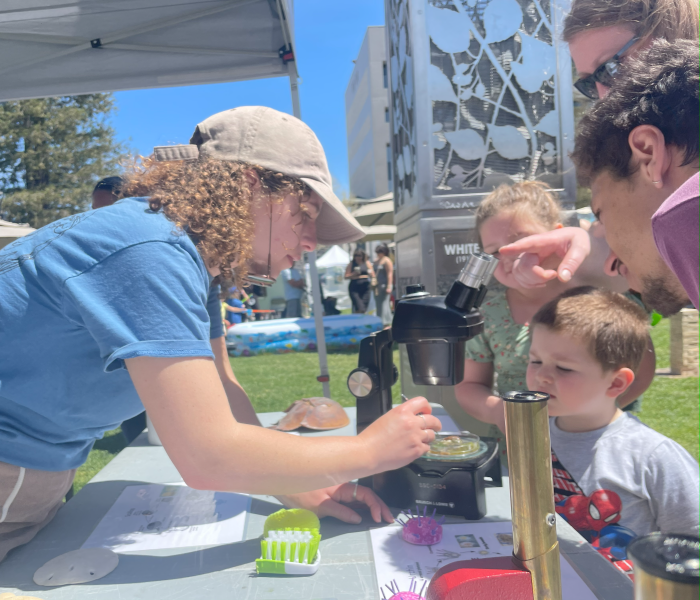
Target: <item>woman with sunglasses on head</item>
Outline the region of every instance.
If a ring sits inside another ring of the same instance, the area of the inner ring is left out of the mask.
[[[574,0],[570,12],[565,19],[563,37],[567,42],[579,76],[574,85],[581,93],[594,100],[604,97],[627,59],[635,56],[650,46],[654,40],[691,40],[697,44],[699,29],[699,9],[697,0]],[[605,234],[604,228],[598,222],[588,231],[575,227],[569,227],[524,239],[503,249],[504,254],[516,260],[513,273],[520,284],[527,287],[541,286],[555,277],[567,282],[577,273],[581,273],[591,261],[587,260],[594,246]],[[613,252],[608,252],[605,270],[608,275],[624,274],[627,268]],[[673,209],[676,214],[685,208],[687,215],[678,219],[678,223],[688,223],[697,219],[697,207],[686,203]],[[556,270],[541,268],[540,264],[554,254],[562,258]],[[680,247],[676,253],[684,254]],[[697,296],[697,289],[690,296]],[[669,211],[670,203],[664,210]]]
[[[574,84],[579,91],[590,99],[597,99],[605,95],[626,57],[633,56],[656,39],[665,39],[672,42],[678,39],[698,39],[698,0],[574,0],[564,23],[563,39],[567,42],[579,77]]]
[[[312,131],[299,120],[265,107],[242,107],[214,115],[197,126],[190,145],[160,148],[123,182],[122,199],[111,206],[56,221],[0,250],[0,561],[13,548],[28,542],[56,515],[76,473],[97,438],[146,408],[168,455],[187,484],[198,489],[277,495],[286,506],[303,507],[356,524],[361,516],[340,502],[366,503],[375,521],[392,520],[390,510],[368,489],[347,481],[403,466],[426,452],[440,425],[425,398],[415,398],[394,409],[355,437],[302,438],[262,428],[249,400],[232,373],[224,342],[218,287],[211,284],[217,275],[238,282],[269,283],[318,243],[352,242],[365,234],[334,194],[323,149]]]

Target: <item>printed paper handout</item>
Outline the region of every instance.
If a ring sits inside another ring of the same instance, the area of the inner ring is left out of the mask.
[[[394,580],[400,590],[408,590],[413,578],[419,583],[418,590],[422,587],[424,581],[429,581],[440,568],[451,562],[499,556],[511,556],[513,551],[512,524],[508,521],[498,522],[471,523],[443,525],[443,536],[441,542],[433,546],[419,546],[406,543],[402,538],[400,525],[392,525],[382,528],[370,530],[377,579],[380,587],[390,585]],[[561,564],[563,600],[595,600],[596,596],[590,590],[563,556]]]
[[[144,484],[126,487],[113,505],[82,547],[105,547],[117,552],[126,552],[147,550],[233,543],[243,540],[246,515],[250,504],[250,497],[238,494],[195,490],[183,485]]]

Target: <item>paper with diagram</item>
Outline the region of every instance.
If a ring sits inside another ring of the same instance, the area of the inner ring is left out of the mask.
[[[250,497],[238,494],[195,490],[183,485],[143,484],[145,485],[127,486],[82,547],[105,547],[117,552],[125,552],[233,543],[243,540],[246,516],[250,504]]]
[[[491,522],[443,525],[443,536],[441,542],[433,546],[419,546],[406,543],[402,538],[402,528],[399,524],[371,530],[371,538],[375,569],[379,586],[385,586],[396,580],[399,590],[408,590],[412,579],[416,579],[420,590],[424,580],[429,581],[438,570],[447,564],[457,561],[502,556],[511,556],[513,551],[511,521]],[[597,600],[595,596],[563,556],[561,564],[563,600]]]

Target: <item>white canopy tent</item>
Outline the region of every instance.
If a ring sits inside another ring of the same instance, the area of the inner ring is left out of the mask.
[[[326,298],[332,297],[336,299],[336,308],[339,310],[349,309],[352,305],[349,294],[348,288],[349,282],[345,277],[345,271],[351,260],[351,256],[339,246],[335,245],[326,251],[324,255],[317,261],[316,265],[319,271],[324,293]]]
[[[289,76],[294,116],[301,118],[297,84],[298,74],[294,57],[293,0],[106,0],[3,0],[0,8],[0,101],[125,90],[227,82],[279,76]],[[322,314],[315,312],[320,368],[324,396],[330,395]],[[317,282],[316,252],[309,253],[312,281]],[[314,305],[321,306],[318,285],[313,285]]]
[[[291,0],[45,0],[5,0],[0,7],[0,100],[4,100],[222,82],[290,75],[295,81],[297,73],[293,62],[285,63],[279,56],[280,49],[293,43]]]
[[[345,267],[349,264],[351,259],[349,253],[342,249],[340,246],[334,245],[319,259],[317,260],[316,264],[318,268],[325,268],[339,266]]]
[[[0,220],[0,249],[19,238],[29,234],[35,230],[35,229],[26,224],[18,224]]]

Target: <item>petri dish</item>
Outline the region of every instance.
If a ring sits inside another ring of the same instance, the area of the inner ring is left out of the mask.
[[[431,460],[438,460],[459,461],[474,457],[482,453],[485,448],[485,444],[481,442],[478,435],[468,432],[463,432],[459,433],[437,434],[435,441],[431,443],[429,452],[422,457]]]

